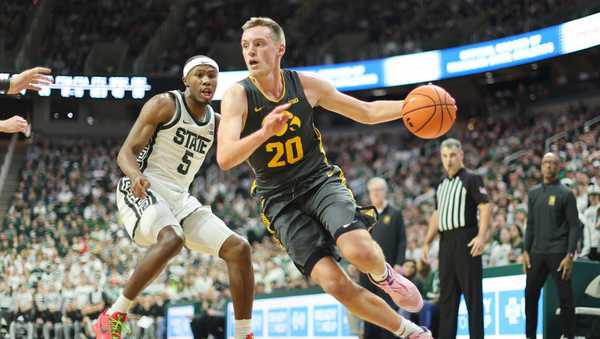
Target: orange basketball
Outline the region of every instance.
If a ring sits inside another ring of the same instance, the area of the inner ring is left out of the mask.
[[[418,87],[410,92],[406,98],[404,104],[402,111],[404,124],[408,130],[420,138],[429,139],[433,139],[441,136],[448,132],[453,125],[456,118],[457,107],[453,98],[441,87],[434,85],[424,85]]]

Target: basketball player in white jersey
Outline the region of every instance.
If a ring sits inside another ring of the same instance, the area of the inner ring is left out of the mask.
[[[201,205],[196,198],[190,195],[188,190],[214,140],[217,115],[209,104],[216,90],[219,67],[214,60],[205,56],[196,56],[187,61],[183,70],[183,81],[186,87],[185,92],[173,91],[155,96],[146,103],[119,152],[117,162],[125,176],[118,182],[117,195],[117,206],[128,233],[134,242],[148,250],[127,282],[122,293],[111,307],[103,312],[93,326],[97,338],[110,339],[121,338],[121,330],[128,311],[135,299],[162,271],[169,260],[178,254],[184,246],[193,251],[197,251],[221,257],[227,264],[236,323],[236,339],[251,339],[251,317],[254,292],[254,276],[251,261],[251,250],[247,241],[233,232],[216,216],[212,213],[210,207]]]

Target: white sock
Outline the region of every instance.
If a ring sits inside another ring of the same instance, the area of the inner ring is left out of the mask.
[[[402,321],[400,328],[395,332],[393,333],[397,336],[402,337],[400,338],[405,338],[414,333],[419,333],[423,331],[423,329],[409,320],[403,318]]]
[[[385,281],[388,277],[388,269],[384,262],[384,269],[383,274],[379,275],[374,273],[368,273],[375,282],[380,282]]]
[[[251,319],[243,319],[239,320],[235,320],[235,339],[246,339],[246,336],[251,333],[252,329]]]
[[[126,314],[134,302],[121,294],[107,312],[108,315],[112,315],[112,314],[117,312],[124,313]]]

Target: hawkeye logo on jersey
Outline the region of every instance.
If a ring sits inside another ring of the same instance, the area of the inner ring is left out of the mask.
[[[187,130],[181,127],[176,130],[173,140],[176,144],[181,145],[188,149],[192,150],[201,154],[207,154],[209,144],[211,140],[202,136]]]

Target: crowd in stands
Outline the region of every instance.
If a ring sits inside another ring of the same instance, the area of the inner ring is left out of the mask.
[[[493,39],[544,27],[594,13],[600,6],[584,1],[555,0],[533,1],[502,0],[491,3],[472,1],[425,2],[421,0],[364,2],[349,2],[338,0],[316,1],[299,1],[295,0],[252,2],[236,0],[232,1],[190,1],[184,5],[184,14],[176,26],[176,37],[169,48],[149,63],[153,74],[178,74],[182,63],[190,56],[202,53],[224,58],[223,70],[243,68],[241,52],[237,58],[230,58],[231,53],[219,50],[219,44],[238,45],[242,22],[253,16],[270,16],[282,24],[287,36],[286,64],[295,66],[323,64],[410,53]],[[126,43],[129,57],[137,57],[150,41],[174,6],[172,2],[163,0],[143,1],[108,0],[93,2],[78,0],[52,1],[51,22],[44,32],[39,57],[57,73],[81,73],[94,43],[107,41]],[[6,32],[0,39],[8,50],[12,50],[27,34],[16,34],[28,29],[28,23],[40,1],[10,1],[0,4],[0,32]],[[133,63],[133,58],[128,58],[127,63]],[[452,30],[452,35],[444,34]]]
[[[114,186],[121,174],[115,161],[121,140],[52,139],[39,137],[29,147],[20,176],[20,183],[4,219],[0,236],[0,313],[4,331],[39,331],[40,335],[55,333],[90,333],[90,320],[115,299],[143,251],[130,241],[116,214]],[[451,133],[464,142],[466,166],[474,169],[484,177],[494,207],[490,242],[484,254],[484,266],[497,266],[520,262],[527,215],[527,188],[541,181],[540,164],[546,138],[560,131],[569,131],[565,138],[553,145],[563,161],[562,177],[570,179],[582,216],[587,206],[587,189],[592,184],[600,185],[600,153],[594,145],[600,144],[600,128],[572,130],[600,113],[600,108],[574,104],[567,113],[545,113],[543,120],[537,121],[538,116],[501,116],[477,118],[458,124]],[[403,132],[382,130],[377,133],[354,130],[350,133],[325,133],[324,140],[329,159],[343,168],[349,184],[359,202],[367,205],[366,180],[375,175],[386,177],[392,189],[391,200],[402,208],[407,229],[407,258],[416,261],[415,279],[421,279],[425,297],[435,298],[437,262],[421,263],[421,245],[432,210],[433,189],[444,173],[435,142],[425,143]],[[220,171],[212,156],[204,166],[191,191],[205,204],[210,204],[215,212],[231,227],[248,238],[252,244],[258,294],[309,286],[282,249],[265,234],[256,203],[248,194],[253,175],[246,165],[228,172]],[[220,259],[184,250],[149,288],[134,311],[134,330],[141,331],[135,322],[143,316],[158,320],[166,303],[187,300],[202,300],[207,315],[218,317],[223,313],[223,301],[229,294],[225,266]],[[144,331],[154,333],[165,329],[159,321]],[[437,258],[437,248],[433,246],[430,258]]]
[[[164,0],[137,0],[133,1],[123,0],[83,1],[79,0],[53,1],[51,17],[52,24],[47,27],[39,55],[47,66],[51,67],[56,74],[82,74],[86,60],[94,44],[100,42],[120,42],[127,46],[127,56],[138,56],[169,13],[171,2]],[[131,57],[128,62],[133,62]]]
[[[200,52],[210,54],[214,43],[239,41],[240,25],[249,17],[258,15],[272,17],[284,27],[287,44],[284,64],[298,66],[334,63],[410,53],[488,40],[520,33],[558,23],[592,13],[590,6],[583,10],[569,1],[559,0],[528,2],[509,0],[487,3],[471,1],[424,2],[420,0],[404,1],[354,2],[342,2],[337,0],[303,2],[291,1],[287,3],[266,1],[258,8],[253,4],[241,1],[222,3],[218,6],[209,2],[190,2],[184,26],[186,39],[179,40],[177,48],[164,52],[154,66],[153,71],[177,74],[186,56]],[[244,66],[241,57],[231,63],[223,65],[223,69],[240,69]],[[200,22],[191,19],[197,15],[207,13],[208,20]],[[237,9],[236,16],[231,16],[231,8]],[[447,35],[448,30],[454,32],[451,37]]]
[[[186,18],[183,24],[184,39],[178,40],[177,47],[164,52],[153,66],[154,73],[178,74],[181,65],[189,55],[200,53],[212,54],[215,43],[238,43],[240,35],[240,27],[247,18],[259,15],[272,17],[282,25],[286,34],[287,49],[284,64],[299,66],[342,62],[417,52],[488,40],[533,30],[592,13],[593,9],[588,6],[583,9],[572,2],[563,0],[553,0],[529,2],[506,0],[489,3],[470,1],[424,2],[420,0],[404,1],[354,2],[343,2],[338,0],[298,2],[265,1],[259,5],[238,0],[219,4],[201,1],[190,2],[186,11]],[[222,66],[223,69],[242,69],[244,65],[241,56]],[[198,21],[192,19],[198,16],[205,16],[207,20]],[[449,37],[447,31],[455,32]]]
[[[31,17],[27,14],[30,13],[33,5],[31,1],[8,0],[0,2],[0,50],[13,50],[17,47],[19,40],[22,36],[21,32],[25,31],[30,18]]]
[[[18,337],[35,333],[41,338],[73,338],[80,334],[91,335],[91,321],[120,294],[123,284],[144,250],[134,245],[117,218],[114,190],[121,173],[115,161],[121,140],[54,139],[39,137],[30,145],[20,175],[20,183],[0,227],[0,336]],[[160,56],[152,68],[155,74],[179,75],[181,65],[190,55],[213,52],[215,42],[238,43],[241,24],[252,15],[270,16],[283,25],[288,41],[285,64],[296,66],[347,61],[408,53],[486,40],[540,28],[592,13],[598,9],[591,5],[581,11],[580,2],[561,0],[530,1],[502,0],[491,3],[471,1],[425,2],[421,0],[368,2],[314,1],[264,1],[259,4],[239,1],[189,1],[175,45]],[[600,186],[600,128],[573,129],[600,113],[600,108],[576,104],[565,113],[548,113],[538,120],[536,115],[481,117],[458,123],[451,133],[464,143],[466,166],[483,175],[493,203],[491,238],[482,259],[486,267],[520,263],[527,217],[527,189],[541,181],[540,164],[546,139],[560,131],[570,131],[552,147],[564,162],[561,176],[576,194],[582,222],[590,212],[588,191],[592,185]],[[433,206],[433,189],[444,173],[435,141],[426,143],[403,132],[382,130],[377,132],[323,133],[329,160],[343,168],[349,184],[359,202],[367,205],[366,180],[375,175],[386,177],[392,190],[390,199],[402,209],[407,230],[406,274],[417,283],[426,299],[435,301],[437,294],[437,262],[421,262],[421,247]],[[80,73],[95,42],[120,40],[128,44],[128,57],[136,57],[170,12],[170,1],[98,1],[69,0],[53,2],[51,20],[39,51],[56,73]],[[252,244],[257,294],[309,286],[283,250],[265,234],[256,201],[248,193],[254,173],[245,165],[225,173],[219,169],[213,157],[206,162],[191,192]],[[189,300],[201,301],[204,321],[222,317],[224,303],[229,294],[225,264],[220,259],[183,250],[145,292],[132,312],[131,330],[136,338],[160,338],[165,329],[162,320],[166,304]],[[8,1],[0,2],[0,42],[8,51],[17,47],[38,1]],[[363,48],[347,51],[331,41],[340,34],[366,43]],[[223,70],[243,68],[241,54],[238,61],[222,65]],[[437,258],[437,247],[433,245],[429,258]],[[520,93],[509,93],[509,103]]]
[[[183,21],[181,25],[181,35],[173,47],[162,52],[158,59],[153,61],[151,69],[153,73],[174,74],[179,74],[182,66],[188,57],[198,54],[206,54],[214,57],[219,43],[232,43],[235,47],[239,46],[241,27],[246,20],[253,16],[269,16],[283,25],[304,5],[301,1],[277,1],[273,0],[249,3],[250,2],[240,0],[222,2],[200,1],[192,1],[187,4]],[[230,55],[226,58],[218,58],[220,68],[226,70],[243,68],[243,62],[241,51],[238,47],[234,57]],[[296,44],[288,37],[291,44]]]

